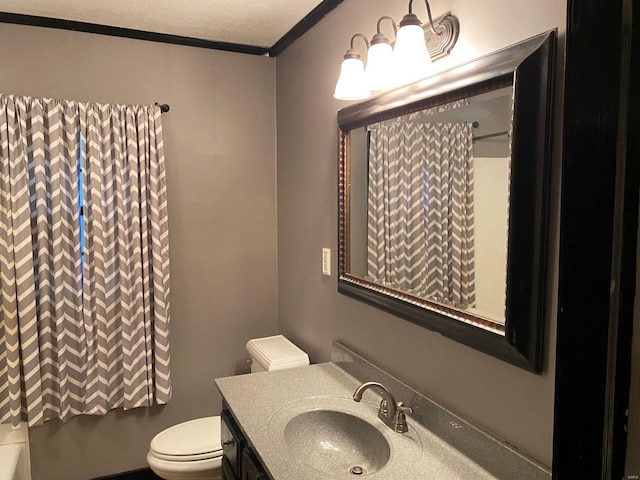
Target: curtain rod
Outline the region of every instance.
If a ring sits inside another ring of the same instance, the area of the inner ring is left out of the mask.
[[[500,136],[507,135],[511,132],[507,131],[501,131],[503,132],[498,132],[496,133],[479,136],[474,136],[472,137],[473,141],[477,141],[496,137]]]
[[[166,113],[170,111],[170,106],[167,104],[161,104],[157,102],[156,101],[155,105],[159,106],[161,111],[161,113]]]

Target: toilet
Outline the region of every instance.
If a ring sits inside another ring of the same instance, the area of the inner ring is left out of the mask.
[[[220,437],[220,416],[213,416],[191,420],[171,427],[159,433],[152,439],[147,456],[147,463],[157,476],[165,480],[221,480],[222,449]],[[279,370],[309,365],[308,355],[282,335],[273,336],[249,340],[246,346],[251,358],[251,373]]]
[[[152,470],[161,478],[167,480],[204,480],[221,479],[222,449],[220,439],[220,417],[214,416],[188,421],[171,427],[159,433],[152,439],[147,456],[147,462]]]

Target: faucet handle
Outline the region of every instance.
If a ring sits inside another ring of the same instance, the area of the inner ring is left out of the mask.
[[[406,413],[412,413],[413,411],[411,407],[405,406],[403,402],[400,401],[396,403],[396,410],[395,417],[393,420],[394,426],[394,430],[399,433],[404,433],[408,431],[408,426],[406,420]]]

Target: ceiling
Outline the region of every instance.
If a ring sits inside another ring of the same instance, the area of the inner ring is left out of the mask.
[[[77,22],[192,38],[213,42],[222,42],[270,49],[316,8],[327,10],[328,4],[332,4],[329,10],[342,1],[300,0],[0,0],[1,21],[12,23],[31,23],[23,20],[15,22],[16,14]],[[73,29],[87,31],[81,28]],[[38,22],[30,24],[43,24]]]

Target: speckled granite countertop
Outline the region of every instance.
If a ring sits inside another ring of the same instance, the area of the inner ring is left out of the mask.
[[[233,415],[273,480],[322,480],[328,478],[355,478],[350,474],[332,476],[313,468],[299,460],[293,455],[280,434],[291,411],[320,408],[329,408],[359,416],[375,426],[386,438],[391,448],[391,456],[388,463],[377,471],[365,476],[374,480],[459,480],[463,479],[548,480],[552,477],[546,469],[490,435],[444,409],[387,374],[342,345],[334,344],[334,362],[291,369],[216,379],[216,384]],[[376,417],[377,408],[380,398],[374,390],[367,390],[361,403],[351,401],[354,390],[364,381],[377,381],[386,385],[397,399],[414,408],[414,413],[406,416],[410,429],[407,434],[396,434]]]

